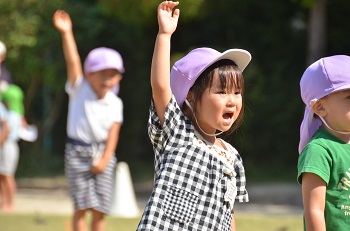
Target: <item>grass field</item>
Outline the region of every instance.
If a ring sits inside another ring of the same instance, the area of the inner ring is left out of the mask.
[[[9,231],[23,231],[21,230],[30,231],[71,231],[70,226],[70,217],[68,216],[33,214],[0,214],[0,230]],[[237,231],[298,231],[303,230],[302,221],[302,216],[273,216],[251,215],[236,215]],[[127,219],[108,217],[106,231],[131,231],[135,230],[139,221],[139,218],[135,219]]]

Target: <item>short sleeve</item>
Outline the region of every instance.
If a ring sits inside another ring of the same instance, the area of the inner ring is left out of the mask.
[[[330,171],[332,162],[331,157],[326,149],[320,145],[316,144],[309,143],[303,150],[298,159],[298,174],[297,179],[300,184],[302,184],[302,179],[301,177],[303,173],[313,173],[317,175],[323,179],[327,184],[328,185],[330,177]]]
[[[113,122],[119,123],[123,123],[123,104],[122,100],[118,97],[117,98],[115,101],[113,109],[113,115],[112,119],[113,117]]]
[[[185,125],[184,115],[176,101],[175,97],[173,95],[166,109],[164,116],[165,119],[162,127],[161,123],[155,109],[153,98],[151,104],[149,111],[148,132],[151,141],[154,148],[158,151],[162,150],[165,147],[168,140],[176,131],[184,129]]]
[[[234,168],[237,175],[236,176],[236,181],[237,193],[236,200],[238,200],[240,202],[248,202],[249,200],[248,193],[246,189],[246,179],[245,170],[243,165],[243,161],[238,153],[236,153],[237,158],[234,164]]]
[[[83,82],[83,78],[84,78],[81,74],[77,79],[75,83],[73,84],[75,85],[71,85],[69,81],[67,81],[65,86],[65,90],[68,95],[74,94],[77,90],[78,88],[79,90],[79,86],[81,86]]]

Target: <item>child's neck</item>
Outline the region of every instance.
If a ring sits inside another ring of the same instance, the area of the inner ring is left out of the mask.
[[[200,137],[209,143],[214,144],[215,144],[216,138],[216,136],[209,136],[205,134],[196,126],[195,127],[195,132],[198,136],[198,133]]]
[[[224,149],[227,150],[227,148],[224,143],[223,143],[221,139],[216,138],[216,136],[208,136],[202,133],[198,130],[195,130],[195,134],[206,143],[210,145],[215,145]]]
[[[350,134],[342,134],[338,133],[333,130],[329,129],[327,126],[323,125],[322,127],[334,136],[346,143],[349,144],[350,144]]]

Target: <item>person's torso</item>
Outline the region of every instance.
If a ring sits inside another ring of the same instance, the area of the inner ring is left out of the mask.
[[[85,79],[81,79],[81,83],[73,88],[66,87],[66,90],[69,95],[69,106],[67,122],[67,135],[72,138],[80,140],[89,143],[89,142],[102,141],[107,139],[109,129],[114,122],[118,122],[122,123],[123,119],[122,112],[122,101],[110,91],[103,99],[98,99],[96,95],[89,84]]]
[[[237,169],[243,169],[243,165],[237,152],[232,146],[225,142],[228,150],[219,147],[205,142],[195,131],[189,120],[185,118],[173,118],[165,123],[171,126],[163,125],[162,134],[158,134],[150,129],[149,133],[152,141],[152,136],[162,137],[159,141],[153,141],[155,156],[155,183],[152,195],[144,214],[145,219],[150,219],[150,214],[158,214],[156,219],[160,222],[151,229],[153,230],[161,230],[160,226],[165,226],[169,230],[231,230],[232,213],[235,200],[248,201],[248,197],[245,190],[245,179],[237,178]],[[240,192],[237,197],[237,185],[243,184],[244,192]],[[173,112],[174,115],[183,114],[180,112]],[[170,118],[173,116],[165,116]]]
[[[350,144],[345,143],[332,135],[322,128],[316,132],[314,137],[308,145],[314,145],[307,149],[314,150],[312,153],[303,153],[300,155],[309,155],[304,162],[304,166],[310,166],[307,168],[315,169],[315,173],[323,178],[327,182],[326,191],[325,218],[326,220],[327,230],[341,231],[350,230],[350,222],[348,221],[350,218]]]

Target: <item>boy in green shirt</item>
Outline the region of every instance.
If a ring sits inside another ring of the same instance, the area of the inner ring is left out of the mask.
[[[308,67],[304,73],[300,82],[301,94],[303,100],[306,106],[304,117],[300,130],[300,135],[298,169],[298,181],[302,186],[302,192],[304,208],[305,224],[305,230],[310,231],[346,231],[350,230],[350,119],[350,57],[343,55],[335,55],[337,56],[326,57],[319,60]]]

